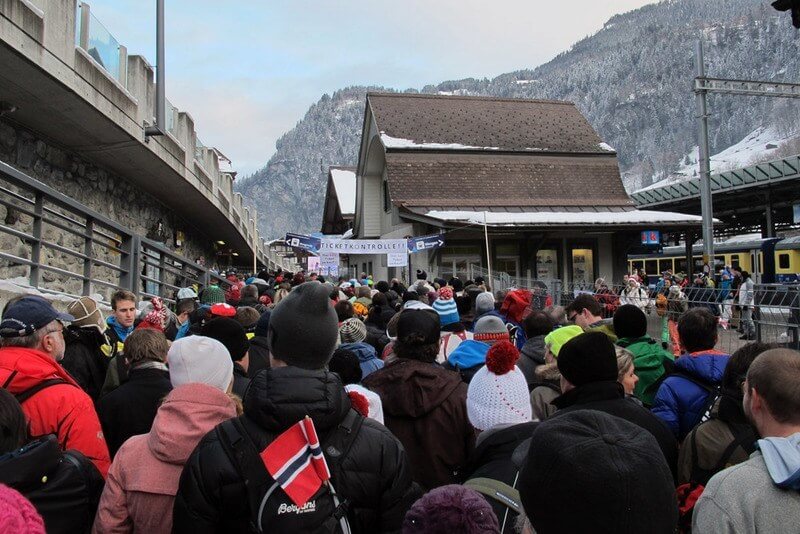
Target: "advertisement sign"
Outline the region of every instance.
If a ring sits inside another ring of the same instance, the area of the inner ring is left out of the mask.
[[[414,253],[423,251],[442,247],[445,243],[443,235],[431,235],[429,236],[415,237],[408,239],[408,249],[410,253]]]
[[[322,239],[319,251],[322,253],[328,252],[342,254],[377,254],[402,253],[406,254],[408,250],[407,239],[362,240]]]
[[[644,245],[657,245],[661,244],[661,240],[660,231],[654,230],[647,231],[641,231],[641,243]]]
[[[285,237],[285,244],[290,247],[305,250],[314,253],[318,253],[320,246],[320,239],[305,235],[291,233],[287,233]]]
[[[387,254],[388,267],[406,267],[408,264],[408,254],[405,252],[395,252]]]

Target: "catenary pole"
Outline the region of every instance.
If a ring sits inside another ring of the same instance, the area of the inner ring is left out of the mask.
[[[699,153],[700,181],[703,251],[703,264],[709,266],[710,272],[713,272],[714,251],[713,230],[713,210],[711,184],[708,132],[707,91],[695,85],[696,107],[699,129],[698,137]],[[695,50],[695,71],[697,79],[705,79],[704,54],[702,40],[697,40]],[[693,261],[691,257],[686,261]]]
[[[489,243],[488,232],[487,217],[487,213],[488,212],[484,211],[484,223],[485,237],[485,241],[487,260],[487,267],[489,280],[489,284],[493,286],[492,274],[491,265],[491,260]]]

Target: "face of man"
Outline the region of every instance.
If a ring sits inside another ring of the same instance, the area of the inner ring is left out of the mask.
[[[576,313],[572,311],[568,317],[569,321],[579,326],[583,329],[586,329],[592,322],[586,317],[590,314],[585,308]]]
[[[65,351],[64,326],[57,321],[54,321],[46,326],[46,333],[42,338],[40,349],[51,357],[56,361],[61,361],[64,357]]]
[[[136,315],[136,306],[134,301],[126,300],[116,302],[116,308],[113,313],[118,323],[123,327],[128,328],[133,325]]]

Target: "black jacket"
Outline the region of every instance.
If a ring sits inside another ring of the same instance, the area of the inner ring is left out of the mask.
[[[97,403],[105,379],[110,359],[113,355],[106,356],[101,348],[104,344],[108,344],[106,337],[96,327],[82,327],[68,326],[64,332],[66,345],[64,357],[60,363],[90,397]],[[112,349],[116,346],[109,345]]]
[[[150,430],[157,411],[163,399],[172,389],[168,371],[150,368],[146,369],[134,368],[130,370],[128,380],[100,399],[97,405],[97,412],[112,459],[121,445],[131,436],[148,433]]]
[[[269,351],[267,343],[267,338],[262,336],[255,336],[250,339],[249,358],[249,364],[247,373],[248,377],[252,379],[259,371],[270,368]]]
[[[339,480],[331,479],[338,494],[349,502],[348,516],[353,533],[391,532],[400,530],[403,519],[415,496],[406,454],[399,442],[385,427],[370,419],[365,419],[346,457],[341,460],[340,467],[342,474]],[[293,367],[280,367],[260,372],[252,381],[245,397],[243,421],[257,450],[262,450],[281,433],[307,415],[311,417],[320,436],[322,450],[326,451],[325,438],[344,419],[351,406],[338,375],[324,371],[311,371]],[[173,532],[196,534],[216,532],[247,532],[250,515],[245,485],[219,440],[216,430],[212,430],[198,444],[184,467],[174,505]]]
[[[261,314],[269,310],[268,308],[256,298],[241,298],[236,308],[251,307],[255,309]]]
[[[0,456],[0,482],[17,490],[29,500],[44,519],[46,530],[49,534],[77,534],[90,532],[94,519],[103,487],[103,479],[96,467],[78,451],[61,452],[55,435],[50,435],[30,443],[16,451]]]
[[[503,482],[512,487],[517,488],[519,468],[512,460],[512,453],[522,442],[530,438],[538,422],[530,422],[488,430],[484,432],[478,437],[475,450],[471,456],[468,464],[463,471],[465,480],[480,478],[489,478]],[[498,518],[498,524],[503,527],[502,532],[507,533],[515,532],[516,514],[512,512],[505,514],[510,509],[494,499],[484,496],[490,504]]]
[[[233,369],[233,393],[237,395],[241,398],[244,398],[247,389],[251,381],[248,377],[248,373],[244,369],[238,362],[234,362]]]
[[[556,417],[564,413],[582,409],[598,410],[626,420],[637,425],[651,433],[656,439],[675,478],[678,453],[678,444],[672,433],[662,421],[642,406],[624,397],[624,391],[621,385],[615,381],[599,381],[577,387],[561,395],[552,402],[559,410],[551,417]]]

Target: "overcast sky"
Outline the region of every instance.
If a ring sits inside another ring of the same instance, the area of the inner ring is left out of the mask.
[[[199,136],[206,145],[220,147],[244,176],[263,166],[275,150],[275,141],[301,119],[308,107],[323,95],[349,85],[379,85],[398,89],[415,88],[452,79],[492,77],[513,70],[536,67],[566,49],[576,41],[599,30],[610,16],[639,7],[653,0],[573,0],[562,2],[546,0],[407,0],[403,2],[386,0],[251,0],[242,2],[201,0],[169,0],[166,4],[167,98],[178,108],[191,113]],[[155,0],[90,0],[92,12],[131,54],[142,54],[155,65]]]

